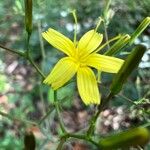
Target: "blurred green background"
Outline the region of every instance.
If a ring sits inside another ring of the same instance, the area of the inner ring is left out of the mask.
[[[70,12],[72,10],[76,8],[78,20],[78,33],[77,38],[79,39],[81,35],[90,29],[95,27],[99,16],[102,16],[106,5],[106,0],[56,0],[33,0],[33,30],[30,42],[31,53],[34,60],[41,68],[45,74],[48,74],[50,70],[54,65],[63,55],[46,42],[41,39],[41,32],[46,31],[50,26],[67,36],[73,39],[73,32],[74,20]],[[41,85],[41,79],[32,66],[25,60],[0,49],[0,111],[5,112],[17,117],[35,121],[39,121],[41,117],[46,113],[53,101],[52,93],[53,91],[48,87],[44,85]],[[124,124],[120,122],[115,126],[105,123],[110,119],[103,116],[100,122],[101,124],[100,131],[104,129],[105,133],[107,133],[148,122],[150,113],[150,87],[149,89],[150,81],[150,28],[148,27],[140,37],[136,40],[134,44],[142,43],[146,45],[149,49],[144,56],[138,68],[132,74],[121,93],[130,99],[130,101],[123,97],[119,96],[111,103],[111,108],[106,110],[112,115],[122,117],[120,121],[124,121]],[[150,16],[150,0],[126,0],[122,1],[118,0],[112,0],[108,11],[107,30],[109,39],[121,33],[131,34],[145,17]],[[26,50],[26,36],[24,21],[24,0],[8,0],[6,1],[0,1],[0,44],[10,48],[23,51]],[[80,124],[79,127],[84,128],[91,113],[93,113],[93,107],[86,107],[80,101],[76,89],[75,83],[72,83],[64,88],[59,90],[59,100],[64,99],[63,108],[63,116],[66,124],[71,131],[80,130],[76,126]],[[11,121],[4,117],[0,116],[0,150],[19,150],[23,148],[23,133],[26,128],[30,127],[15,120]],[[53,112],[50,117],[39,127],[41,128],[31,129],[37,134],[36,136],[38,141],[37,145],[37,149],[49,149],[49,147],[55,147],[55,143],[58,139],[58,135],[61,134],[60,129],[57,124],[57,118]],[[101,92],[107,93],[113,75],[102,74],[102,83]],[[122,49],[120,56],[121,57],[125,58],[130,49],[129,47]],[[78,117],[75,115],[79,115],[77,122],[73,124],[69,124],[70,120],[66,117]],[[141,109],[133,106],[132,102],[136,102]],[[104,28],[102,27],[98,30],[104,34]],[[122,111],[123,115],[118,114]],[[127,122],[127,126],[123,125]]]

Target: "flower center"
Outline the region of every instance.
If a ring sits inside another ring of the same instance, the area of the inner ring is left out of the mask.
[[[82,56],[79,56],[78,51],[78,49],[76,49],[76,52],[73,57],[70,58],[78,65],[80,66],[78,67],[83,67],[87,66],[86,63],[86,59],[84,58],[83,60]]]

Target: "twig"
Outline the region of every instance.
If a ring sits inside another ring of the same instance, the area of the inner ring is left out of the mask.
[[[37,123],[32,121],[27,120],[23,120],[23,119],[12,116],[11,115],[0,111],[0,115],[14,121],[16,120],[23,123],[28,124],[37,125]]]
[[[90,121],[90,123],[89,127],[87,131],[87,136],[90,137],[93,133],[95,129],[96,122],[99,116],[99,115],[104,108],[108,103],[113,96],[111,93],[110,93],[106,99],[102,100],[101,104],[99,105],[97,109],[99,110],[92,116],[92,117]]]
[[[40,75],[41,75],[41,76],[44,80],[46,77],[36,64],[35,64],[30,55],[26,58],[29,60],[29,61]]]
[[[41,51],[42,56],[43,60],[44,60],[46,56],[43,42],[41,34],[42,30],[41,29],[41,21],[39,21],[38,24],[38,28],[39,38]]]
[[[43,116],[40,120],[38,124],[41,125],[46,118],[50,115],[55,108],[54,105],[53,105],[51,109],[49,109],[47,113],[46,112],[45,116]]]
[[[25,57],[25,53],[24,52],[20,52],[20,51],[13,50],[4,46],[0,44],[0,48],[4,49],[10,52],[18,55],[22,57]]]
[[[53,103],[50,107],[49,105],[49,109],[46,113],[45,116],[42,117],[38,124],[39,124],[39,125],[43,123],[46,118],[50,115],[55,108],[55,105]],[[60,104],[64,103],[66,98],[69,96],[67,96],[65,97],[62,99],[61,98]]]
[[[54,103],[56,111],[60,125],[61,129],[63,133],[67,133],[66,128],[65,130],[64,124],[60,115],[60,113],[59,104],[57,100],[58,100],[57,97],[57,91],[54,91]]]
[[[63,137],[62,139],[61,137],[60,144],[59,142],[58,146],[56,150],[62,150],[64,144],[66,140],[67,139]]]
[[[3,45],[0,44],[0,48],[4,49],[10,52],[18,55],[28,60],[36,70],[41,76],[43,78],[45,78],[46,77],[36,64],[35,64],[30,55],[31,54],[29,54],[22,52],[14,50],[8,48],[3,46]]]

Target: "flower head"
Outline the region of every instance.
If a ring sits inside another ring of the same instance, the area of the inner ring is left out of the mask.
[[[98,54],[96,49],[98,48],[102,41],[103,37],[103,35],[99,33],[94,30],[91,30],[84,34],[79,41],[78,44],[73,43],[70,39],[55,30],[51,28],[47,31],[43,33],[42,32],[43,37],[53,46],[67,55],[64,58],[60,59],[54,67],[51,72],[44,81],[45,84],[51,85],[54,90],[55,90],[61,87],[68,81],[76,74],[77,74],[77,85],[80,96],[83,101],[86,105],[91,104],[100,104],[100,95],[97,83],[95,74],[91,68],[95,68],[98,70],[111,73],[117,73],[122,65],[124,61],[120,59],[114,57],[106,56]]]

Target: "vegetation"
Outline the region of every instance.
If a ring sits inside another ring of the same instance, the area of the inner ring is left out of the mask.
[[[149,86],[150,82],[149,75],[150,77],[150,32],[149,28],[150,20],[149,13],[150,0],[134,1],[105,0],[101,1],[97,0],[92,1],[88,0],[83,1],[77,0],[64,1],[58,0],[37,0],[35,1],[29,0],[0,1],[0,99],[0,150],[18,150],[23,149],[27,150],[72,149],[94,149],[127,148],[135,147],[135,149],[143,149],[148,150],[150,146],[148,142],[150,137],[149,129],[150,123],[150,90]],[[125,63],[116,75],[101,72],[94,70],[98,83],[99,90],[101,94],[101,105],[86,105],[82,102],[77,89],[76,78],[72,79],[56,91],[53,90],[50,85],[43,84],[43,82],[54,66],[64,55],[57,50],[44,40],[41,34],[49,28],[52,28],[62,33],[73,41],[74,37],[74,30],[78,29],[76,39],[79,40],[83,34],[92,29],[95,29],[98,24],[97,32],[103,33],[104,38],[99,48],[101,49],[100,54],[116,57],[125,60]],[[141,44],[145,46],[136,46]],[[139,138],[143,140],[138,141]]]

